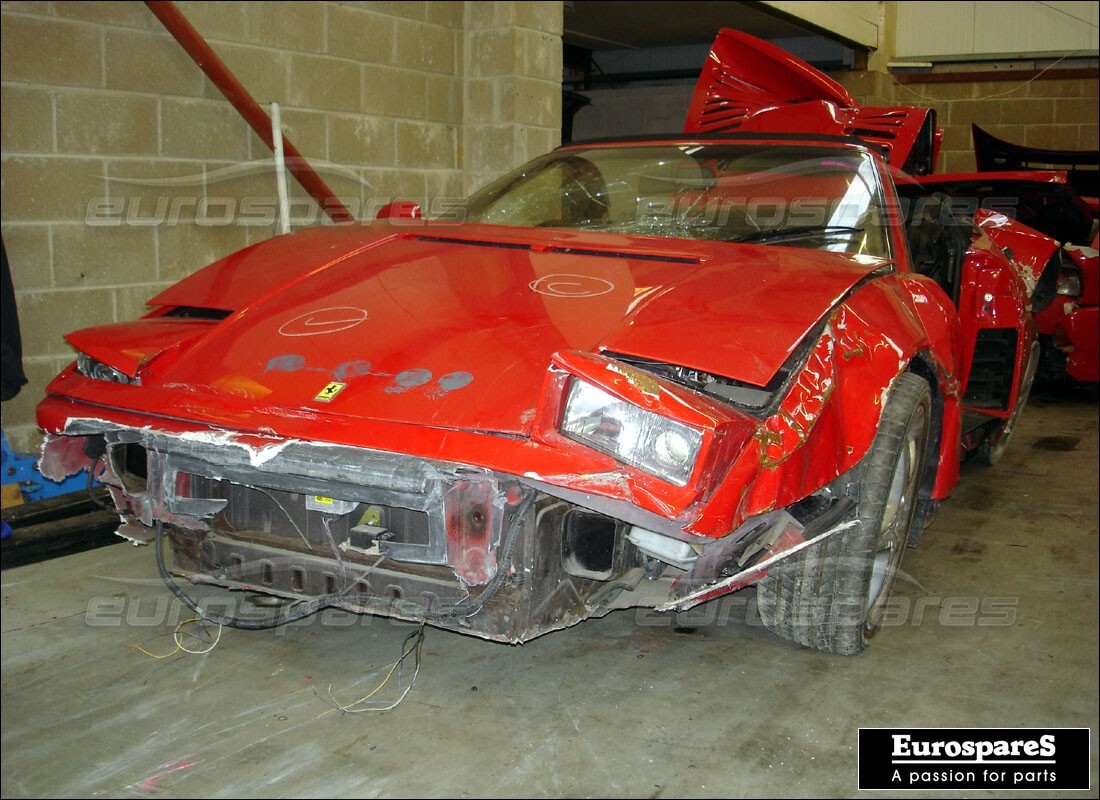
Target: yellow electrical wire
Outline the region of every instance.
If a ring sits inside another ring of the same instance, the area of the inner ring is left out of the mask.
[[[418,675],[421,663],[421,656],[424,639],[425,622],[422,621],[415,632],[406,638],[406,642],[413,641],[407,650],[403,644],[401,656],[393,663],[380,684],[367,694],[351,703],[343,704],[336,700],[332,693],[331,684],[328,692],[329,698],[334,707],[318,716],[337,711],[348,713],[381,712],[392,710],[403,700],[410,690]],[[379,708],[354,708],[369,700],[386,685],[408,657],[415,652],[415,668],[412,678],[396,700],[387,706]]]
[[[173,637],[176,647],[167,654],[158,655],[147,650],[139,645],[133,644],[129,646],[150,657],[159,660],[168,658],[180,651],[192,654],[205,654],[211,652],[220,641],[223,626],[219,624],[216,637],[207,649],[201,650],[193,650],[184,646],[182,640],[182,629],[187,624],[207,622],[200,617],[193,617],[179,622],[173,632]]]

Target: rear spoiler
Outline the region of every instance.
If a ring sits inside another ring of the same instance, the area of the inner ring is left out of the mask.
[[[771,44],[744,33],[726,28],[719,32],[700,75],[686,120],[685,133],[698,133],[735,131],[832,134],[858,137],[883,152],[890,163],[915,176],[933,173],[943,131],[936,129],[935,110],[912,107],[859,107],[854,98],[838,83],[800,59]]]
[[[1069,183],[1083,195],[1095,197],[1100,193],[1100,150],[1060,150],[1044,149],[1014,144],[998,138],[972,123],[972,132],[977,169],[982,172],[1025,170],[1045,170],[1057,169],[1067,171]]]

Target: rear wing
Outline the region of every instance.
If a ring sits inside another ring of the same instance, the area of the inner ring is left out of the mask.
[[[769,43],[728,27],[719,32],[698,80],[685,125],[686,133],[722,132],[726,131],[808,133],[854,136],[863,139],[883,152],[889,162],[914,175],[930,174],[934,169],[942,132],[935,128],[935,110],[911,107],[861,107],[841,85],[802,60]]]
[[[989,172],[1024,170],[1066,170],[1070,184],[1084,195],[1095,197],[1100,193],[1100,150],[1058,150],[1044,149],[1014,144],[998,138],[973,123],[972,134],[978,171]]]

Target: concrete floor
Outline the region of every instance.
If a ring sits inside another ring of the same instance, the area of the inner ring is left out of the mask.
[[[918,549],[907,552],[897,622],[858,657],[829,656],[791,646],[765,632],[754,619],[751,590],[676,617],[620,611],[514,648],[428,628],[420,674],[403,703],[387,714],[343,714],[329,709],[327,690],[348,703],[378,685],[412,626],[340,614],[266,633],[227,630],[212,653],[153,659],[132,648],[136,643],[159,655],[171,650],[174,623],[188,616],[158,580],[151,550],[123,544],[2,573],[2,796],[324,797],[851,797],[857,792],[858,727],[1091,727],[1091,792],[1043,793],[1043,797],[1097,795],[1098,669],[1098,415],[1095,401],[1035,396],[1003,462],[991,470],[966,464],[961,484]],[[1009,792],[980,792],[975,796],[1020,796]]]

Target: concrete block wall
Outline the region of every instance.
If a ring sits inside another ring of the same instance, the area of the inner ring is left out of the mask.
[[[31,449],[38,443],[33,411],[51,377],[73,358],[61,335],[76,328],[136,318],[146,311],[144,302],[161,288],[225,254],[275,234],[275,179],[266,147],[141,2],[53,2],[3,2],[0,51],[2,230],[16,288],[28,384],[16,399],[3,404],[3,427],[17,449]],[[362,219],[391,199],[457,197],[557,143],[560,127],[562,3],[561,2],[178,2],[178,6],[261,105],[280,102],[285,132],[345,204]],[[298,226],[324,222],[317,205],[291,180],[292,212]]]
[[[562,48],[561,43],[562,7],[559,2],[470,2],[467,19],[466,40],[466,102],[478,114],[470,114],[463,131],[463,151],[466,155],[466,190],[470,193],[501,174],[501,163],[521,164],[556,147],[560,142],[561,110]]]
[[[1053,78],[1041,76],[1033,80],[978,80],[943,83],[896,83],[889,74],[876,71],[838,73],[832,76],[845,86],[860,103],[868,105],[914,105],[936,109],[938,125],[945,130],[937,172],[969,172],[975,169],[971,128],[973,122],[1001,139],[1031,147],[1078,150],[1097,149],[1100,144],[1100,81],[1095,78]]]

